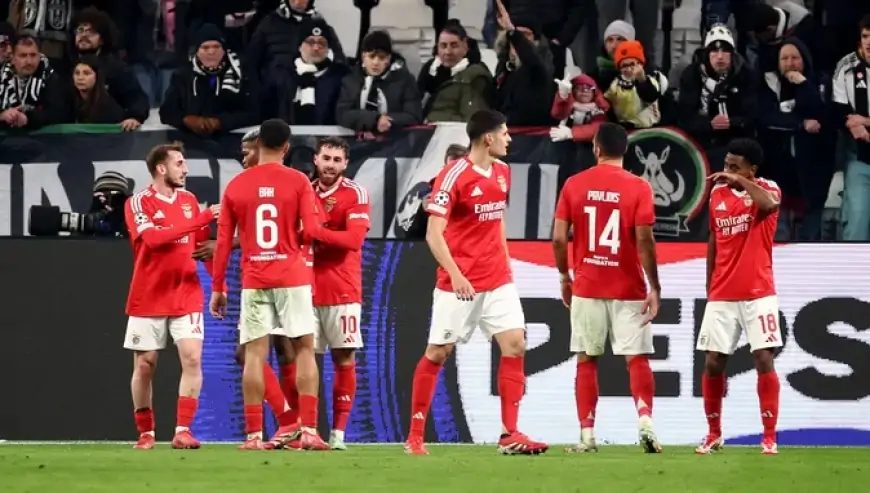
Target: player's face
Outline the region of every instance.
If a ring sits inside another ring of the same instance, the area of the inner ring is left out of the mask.
[[[490,155],[495,158],[502,158],[508,154],[508,148],[511,141],[512,140],[508,132],[507,126],[503,124],[496,130],[488,134],[484,138],[486,139]]]
[[[318,154],[315,155],[315,165],[318,174],[318,178],[323,185],[330,186],[336,182],[341,177],[347,166],[347,157],[344,149],[323,146]]]
[[[724,170],[725,172],[737,174],[749,179],[753,179],[756,171],[757,167],[752,165],[741,156],[739,156],[728,153],[725,158],[725,163]]]
[[[241,147],[243,158],[243,168],[247,169],[257,164],[259,159],[258,149],[256,141],[250,141],[246,142],[243,142]]]
[[[171,150],[165,163],[159,166],[158,170],[163,176],[165,183],[169,186],[175,188],[183,188],[185,184],[186,178],[188,171],[184,157],[180,152]]]

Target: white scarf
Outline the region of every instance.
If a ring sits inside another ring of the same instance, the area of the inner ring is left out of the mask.
[[[236,94],[240,93],[242,80],[241,63],[237,55],[231,50],[226,50],[225,59],[223,63],[227,63],[215,86],[215,95],[220,95],[221,90]],[[221,74],[208,74],[201,66],[195,54],[191,56],[191,62],[195,75],[193,79],[193,96],[197,97],[197,78],[200,76],[208,76]]]
[[[469,62],[467,58],[462,58],[455,66],[450,69],[451,77],[452,77],[463,71],[468,68]],[[439,57],[436,56],[430,66],[429,71],[429,76],[435,77],[437,73],[438,68],[442,66],[442,63]]]
[[[302,76],[306,74],[313,74],[315,85],[306,85],[300,83],[297,87],[294,103],[297,103],[302,106],[307,105],[315,105],[316,99],[316,95],[315,91],[316,85],[316,80],[328,71],[329,64],[326,68],[320,69],[315,65],[304,62],[301,57],[297,57],[294,62],[297,75]],[[333,60],[333,51],[329,50],[327,57],[328,60]]]
[[[586,103],[578,103],[574,102],[570,119],[571,119],[573,125],[583,125],[589,123],[593,117],[604,113],[594,102]]]

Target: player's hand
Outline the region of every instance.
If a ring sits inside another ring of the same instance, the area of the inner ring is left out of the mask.
[[[563,304],[566,308],[570,308],[573,294],[572,289],[572,281],[568,275],[560,280],[561,291],[561,295]]]
[[[652,290],[648,294],[642,306],[642,313],[644,316],[642,324],[645,325],[651,322],[657,315],[660,305],[660,292]]]
[[[720,172],[711,174],[708,178],[708,180],[719,183],[725,183],[732,186],[738,183],[741,177],[737,173]]]
[[[209,206],[209,210],[210,210],[215,219],[218,219],[220,215],[221,209],[221,205],[219,204],[216,204]]]
[[[207,260],[213,258],[216,242],[217,241],[212,240],[209,240],[198,243],[195,250],[193,254],[193,258],[197,260]]]
[[[209,306],[210,312],[212,316],[219,320],[223,319],[226,313],[227,301],[227,297],[226,293],[220,292],[213,292],[210,301]]]
[[[460,273],[455,277],[451,277],[451,284],[457,298],[463,301],[470,301],[474,299],[476,293],[470,282],[462,275]]]

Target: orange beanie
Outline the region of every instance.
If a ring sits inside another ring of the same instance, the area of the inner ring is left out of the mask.
[[[637,59],[641,64],[645,65],[644,49],[640,42],[635,40],[629,40],[621,43],[617,46],[614,52],[614,60],[617,67],[619,67],[624,60],[629,59]]]

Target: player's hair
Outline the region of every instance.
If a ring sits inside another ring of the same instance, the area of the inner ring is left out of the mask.
[[[261,147],[268,149],[277,151],[282,149],[284,145],[289,142],[292,135],[290,127],[286,122],[280,119],[269,119],[262,123],[259,130],[259,143]]]
[[[256,141],[259,137],[260,132],[259,128],[255,128],[245,133],[242,138],[242,142],[251,142]]]
[[[166,144],[158,145],[150,150],[146,157],[146,165],[149,172],[153,177],[156,172],[156,167],[160,164],[164,164],[168,158],[170,153],[174,151],[182,154],[184,150],[183,143],[176,141]]]
[[[460,144],[454,144],[456,143],[450,145],[447,149],[445,156],[445,163],[453,160],[458,159],[468,153],[467,147]]]
[[[760,144],[753,139],[747,138],[737,138],[730,141],[727,148],[727,153],[741,157],[751,165],[760,166],[764,159],[764,153]]]
[[[594,137],[594,142],[598,147],[603,157],[608,158],[622,158],[626,154],[628,146],[628,135],[626,130],[621,126],[614,123],[607,122],[600,125]]]
[[[506,123],[506,118],[502,113],[492,110],[477,110],[469,119],[466,126],[467,134],[471,143],[474,143],[486,134],[493,132]]]
[[[315,150],[315,154],[319,154],[323,148],[341,149],[344,153],[345,159],[349,159],[349,155],[350,147],[346,140],[337,136],[327,136],[318,140]]]

